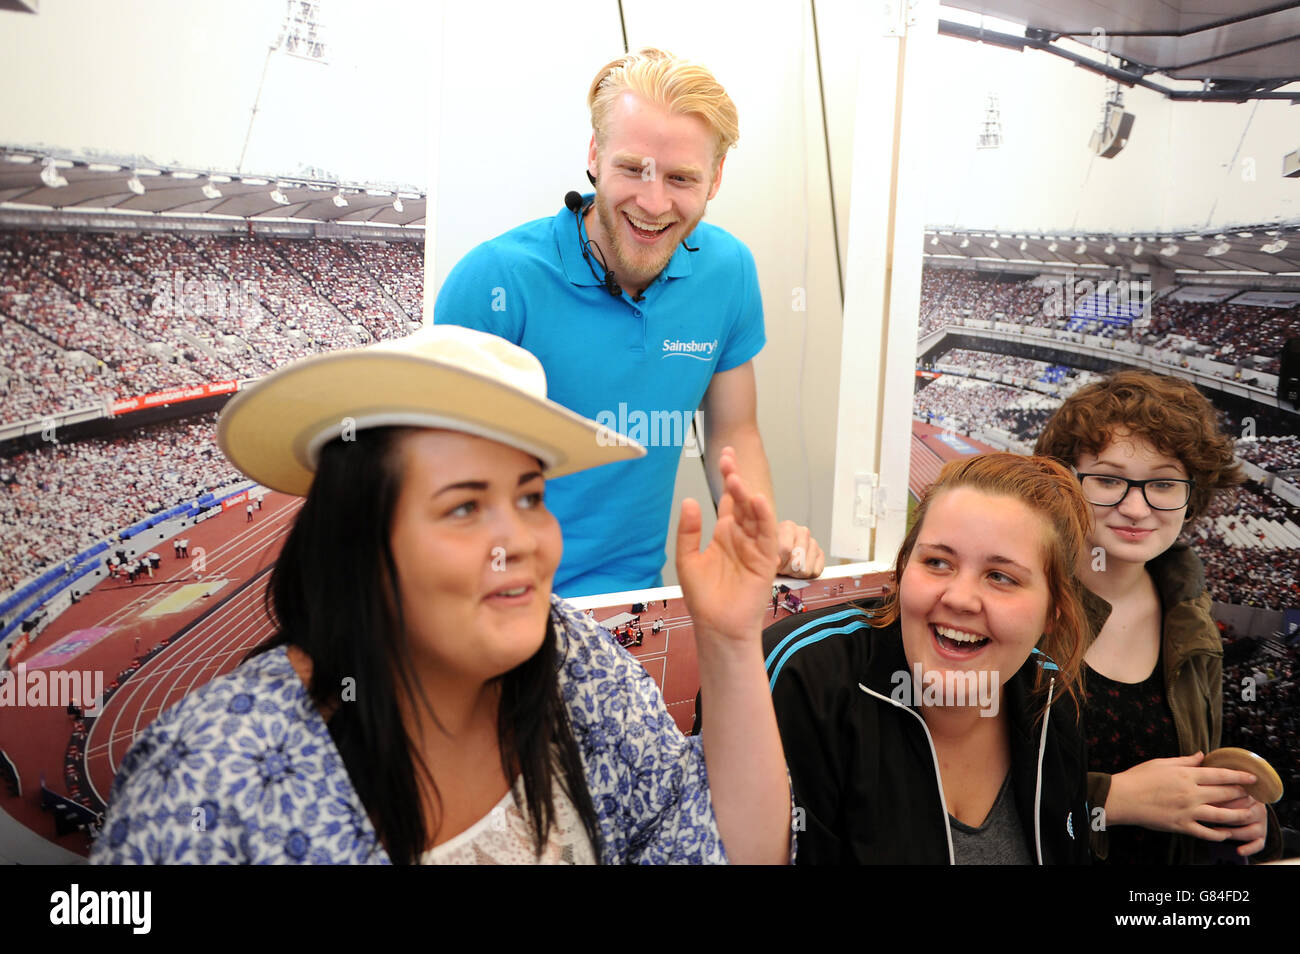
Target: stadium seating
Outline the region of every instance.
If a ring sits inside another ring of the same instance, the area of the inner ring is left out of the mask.
[[[9,228],[0,234],[0,425],[34,419],[181,386],[256,377],[301,356],[406,334],[422,316],[423,244],[314,238],[302,239],[150,233],[115,234]]]

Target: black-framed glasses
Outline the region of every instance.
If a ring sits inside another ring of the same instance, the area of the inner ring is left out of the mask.
[[[1077,473],[1084,495],[1090,503],[1099,506],[1118,506],[1126,498],[1133,487],[1139,488],[1148,506],[1156,510],[1178,510],[1188,505],[1195,482],[1191,479],[1157,478],[1134,480],[1115,475],[1086,473]]]

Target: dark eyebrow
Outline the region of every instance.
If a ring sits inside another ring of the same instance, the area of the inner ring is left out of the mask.
[[[453,490],[463,490],[480,492],[488,490],[488,482],[479,480],[457,482],[447,485],[434,493],[432,497],[436,497]],[[521,474],[517,482],[517,486],[521,486],[535,479],[543,477],[542,471],[535,470]]]
[[[998,565],[1008,565],[1018,569],[1027,575],[1033,576],[1033,571],[1016,561],[1004,556],[994,554],[984,558],[987,563]],[[918,542],[916,547],[925,547],[951,555],[957,555],[951,547],[941,543]]]
[[[455,490],[486,491],[488,487],[487,481],[463,481],[447,485],[434,493],[432,496],[436,497],[448,492]]]

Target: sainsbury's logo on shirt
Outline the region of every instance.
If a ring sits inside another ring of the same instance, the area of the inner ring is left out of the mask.
[[[712,360],[718,344],[718,340],[708,341],[688,341],[664,338],[663,343],[663,349],[662,358],[671,357],[683,357],[706,361]]]

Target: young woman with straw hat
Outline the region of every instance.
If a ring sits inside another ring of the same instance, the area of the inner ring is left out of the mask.
[[[550,593],[562,546],[560,529],[543,504],[545,479],[645,453],[545,398],[545,376],[534,356],[501,339],[452,325],[438,325],[401,340],[301,360],[271,375],[231,401],[218,424],[218,442],[231,461],[261,485],[306,497],[273,571],[266,599],[278,632],[237,669],[188,696],[143,732],[122,765],[92,862],[123,863],[774,862],[790,858],[790,793],[759,647],[762,612],[779,557],[772,504],[749,490],[725,454],[726,487],[713,540],[700,551],[701,516],[694,500],[683,503],[676,561],[698,642],[700,678],[720,716],[702,742],[680,736],[649,674],[591,620]]]

